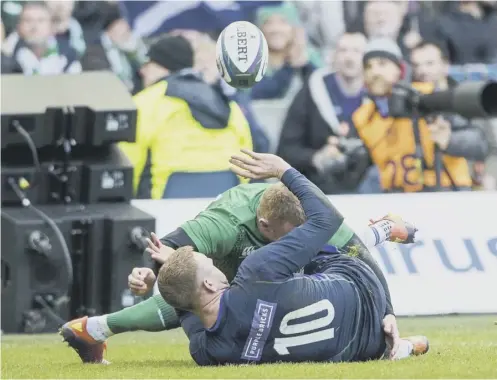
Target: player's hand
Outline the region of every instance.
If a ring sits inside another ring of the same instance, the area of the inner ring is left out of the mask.
[[[152,289],[157,278],[151,268],[134,268],[131,273],[128,277],[128,286],[131,292],[136,295],[139,296],[145,295],[147,293]]]
[[[233,155],[229,161],[232,165],[231,170],[236,174],[246,178],[255,179],[263,179],[276,178],[281,179],[286,170],[290,169],[291,167],[288,163],[278,156],[271,154],[266,154],[256,153],[250,150],[242,149],[241,151],[246,154]]]
[[[386,342],[388,347],[390,351],[390,359],[394,358],[399,348],[400,342],[400,336],[398,328],[396,319],[394,315],[389,314],[384,317],[383,322],[383,327],[385,335]]]
[[[148,247],[146,248],[146,252],[150,254],[152,259],[158,263],[163,264],[174,251],[174,249],[163,245],[155,233],[151,233],[151,239],[147,238]]]

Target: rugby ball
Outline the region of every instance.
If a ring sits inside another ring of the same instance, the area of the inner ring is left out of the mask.
[[[219,72],[224,81],[234,88],[249,88],[262,79],[266,71],[268,63],[268,47],[267,42],[263,34],[258,27],[249,22],[243,21],[237,21],[227,26],[221,33],[217,41],[216,50],[216,61]]]

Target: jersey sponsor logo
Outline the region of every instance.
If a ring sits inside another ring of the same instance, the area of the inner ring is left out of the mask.
[[[258,299],[254,313],[251,329],[247,340],[245,344],[241,358],[250,361],[260,361],[261,359],[263,350],[273,323],[274,315],[276,311],[277,304],[268,302]]]

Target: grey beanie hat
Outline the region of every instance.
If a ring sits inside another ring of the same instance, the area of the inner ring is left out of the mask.
[[[400,48],[392,39],[386,38],[377,38],[369,41],[366,47],[365,53],[363,57],[363,65],[371,58],[376,57],[382,57],[388,59],[392,61],[401,67],[402,66],[403,58],[402,53]]]

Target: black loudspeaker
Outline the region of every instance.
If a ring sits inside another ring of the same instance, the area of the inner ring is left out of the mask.
[[[130,202],[133,196],[133,168],[126,156],[121,152],[117,145],[103,147],[78,149],[74,150],[74,159],[64,162],[51,151],[40,149],[41,167],[41,172],[37,172],[36,168],[28,163],[31,159],[29,150],[24,147],[8,148],[2,151],[1,187],[2,205],[7,206],[20,205],[21,201],[8,182],[9,178],[13,178],[21,189],[23,181],[36,182],[35,186],[29,187],[26,191],[27,196],[33,204],[58,204],[83,203],[90,204],[108,202]],[[13,150],[17,150],[16,156],[24,158],[21,160],[14,161]]]
[[[20,188],[26,187],[22,184],[28,185],[37,174],[36,168],[32,166],[22,165],[15,165],[5,166],[2,161],[1,176],[1,180],[0,184],[1,188],[1,196],[2,206],[15,205],[20,205],[21,201],[18,196],[12,188],[8,181],[12,178]],[[27,187],[25,192],[31,201],[36,204],[44,203],[46,194],[44,185],[31,188]]]
[[[103,311],[106,313],[117,311],[124,307],[131,306],[129,296],[127,278],[133,268],[143,266],[143,252],[146,247],[146,243],[145,239],[150,236],[151,232],[155,231],[155,219],[148,214],[130,205],[127,207],[114,204],[106,210],[105,231],[106,239],[104,273],[111,273],[111,276],[105,278],[104,289],[108,290],[107,297],[103,302],[107,308]]]
[[[84,248],[78,246],[85,221],[80,208],[72,209],[62,206],[46,206],[38,208],[49,216],[58,227],[71,255],[70,259],[71,267],[68,267],[61,240],[47,223],[30,208],[2,208],[2,329],[6,332],[41,332],[56,331],[59,322],[51,316],[53,312],[65,320],[75,312],[71,311],[73,291],[84,272],[76,257]],[[67,217],[69,211],[78,217],[77,222]],[[72,283],[70,276],[71,269],[74,275]]]
[[[17,132],[13,125],[17,123],[29,133],[37,148],[56,144],[62,137],[71,140],[79,145],[94,146],[106,145],[121,141],[134,142],[136,132],[136,107],[131,96],[122,82],[110,71],[82,73],[78,75],[68,74],[49,76],[2,75],[2,91],[9,96],[2,96],[1,103],[2,114],[1,139],[1,149],[11,145],[25,144],[25,140]]]
[[[1,98],[1,148],[3,149],[10,145],[25,144],[24,138],[17,133],[13,125],[17,122],[30,134],[36,146],[39,147],[50,145],[56,138],[54,129],[55,117],[55,111],[50,108],[46,101],[46,95],[45,91],[50,92],[46,87],[46,83],[40,87],[34,86],[42,78],[51,78],[39,76],[27,77],[23,75],[2,75],[1,89],[4,95]],[[33,82],[32,78],[36,78]]]
[[[73,280],[68,293],[70,279],[61,241],[46,220],[31,208],[7,207],[2,208],[1,243],[2,292],[1,327],[4,332],[11,333],[28,332],[55,332],[62,322],[83,315],[98,315],[121,309],[124,305],[122,300],[127,288],[127,277],[135,266],[142,266],[142,255],[146,244],[145,240],[155,228],[155,218],[128,204],[102,204],[98,205],[42,206],[36,207],[57,225],[70,253]]]
[[[65,321],[72,317],[85,314],[93,314],[101,312],[101,293],[88,291],[88,284],[101,289],[102,281],[101,265],[93,260],[101,260],[104,232],[103,225],[104,215],[102,211],[90,213],[82,206],[40,206],[38,209],[45,213],[59,227],[70,254],[71,267],[68,267],[61,241],[47,222],[31,209],[25,208],[2,208],[2,311],[2,331],[12,333],[27,332],[31,333],[56,331],[60,324],[58,317]],[[70,285],[69,273],[72,266],[73,279]]]
[[[117,146],[113,145],[102,149],[94,149],[94,153],[89,158],[84,160],[82,167],[82,178],[81,197],[80,202],[90,204],[106,202],[130,202],[133,196],[133,168],[129,160]]]
[[[33,204],[39,204],[48,203],[49,197],[47,191],[47,173],[45,167],[40,171],[35,166],[33,162],[33,153],[26,144],[19,146],[12,146],[1,150],[1,194],[2,206],[19,205],[21,202],[19,197],[13,189],[8,180],[13,180],[17,185],[26,195],[30,199]]]

